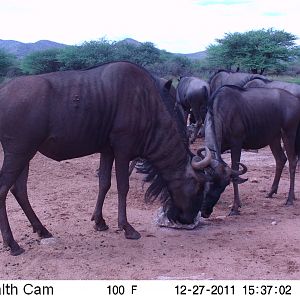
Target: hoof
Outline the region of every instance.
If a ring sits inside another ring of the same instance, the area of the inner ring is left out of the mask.
[[[141,238],[141,237],[140,233],[134,230],[135,231],[128,232],[124,231],[126,232],[124,234],[127,239],[137,240]]]
[[[13,249],[10,249],[10,254],[13,256],[17,256],[23,253],[24,251],[25,253],[25,250],[19,246]]]
[[[136,240],[141,238],[141,237],[140,233],[135,230],[130,224],[126,224],[128,225],[122,226],[124,231],[126,232],[124,234],[127,239],[131,239]]]
[[[238,210],[234,210],[232,209],[228,215],[229,216],[233,216],[240,215],[240,212]]]
[[[45,228],[44,228],[40,230],[34,230],[34,232],[37,232],[39,237],[44,238],[51,238],[54,236]]]
[[[266,198],[273,198],[273,195],[276,194],[277,194],[277,188],[271,188],[270,192],[266,195]]]
[[[105,231],[109,229],[109,228],[105,222],[103,223],[98,223],[100,224],[95,223],[94,228],[96,231]]]
[[[266,198],[273,198],[273,195],[278,193],[276,191],[274,192],[272,191],[270,192],[266,195]]]
[[[293,201],[291,200],[287,200],[285,204],[285,206],[293,206]]]

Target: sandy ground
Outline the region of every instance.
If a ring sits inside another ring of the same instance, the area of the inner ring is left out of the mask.
[[[134,172],[130,180],[131,187],[128,199],[128,217],[134,227],[143,235],[139,241],[127,240],[117,227],[117,196],[115,180],[105,202],[104,215],[110,228],[105,232],[96,232],[90,220],[96,200],[98,188],[98,179],[95,174],[99,161],[99,154],[58,163],[50,160],[39,154],[32,160],[29,181],[29,194],[33,208],[46,227],[55,237],[54,243],[42,244],[37,235],[33,233],[28,221],[11,195],[7,199],[9,221],[16,239],[26,252],[17,257],[13,257],[0,245],[0,279],[198,279],[300,279],[300,196],[299,169],[296,180],[296,201],[293,207],[284,207],[287,195],[289,179],[286,166],[278,193],[272,200],[265,197],[273,178],[275,163],[270,151],[266,148],[256,153],[244,152],[241,159],[248,167],[248,181],[239,187],[243,205],[240,216],[227,217],[233,197],[233,191],[231,185],[226,189],[210,218],[193,230],[181,230],[158,227],[154,221],[160,204],[147,205],[143,203],[143,196],[146,188],[142,186],[142,176]]]

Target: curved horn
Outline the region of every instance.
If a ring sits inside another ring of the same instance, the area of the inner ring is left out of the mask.
[[[205,149],[206,153],[205,157],[201,160],[202,159],[198,156],[197,155],[192,158],[192,162],[191,163],[192,167],[196,170],[202,170],[209,165],[210,165],[212,159],[212,155],[210,150],[205,145],[205,148],[203,148],[199,149],[200,153]]]
[[[235,177],[245,174],[247,171],[247,167],[243,164],[239,162],[238,165],[240,165],[242,168],[242,170],[231,170],[231,176]]]

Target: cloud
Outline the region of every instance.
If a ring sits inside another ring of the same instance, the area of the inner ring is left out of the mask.
[[[270,11],[268,12],[264,12],[263,15],[268,17],[272,17],[285,16],[286,14],[280,12],[276,12]]]

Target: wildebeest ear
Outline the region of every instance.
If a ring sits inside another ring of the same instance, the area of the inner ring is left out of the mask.
[[[172,81],[174,80],[171,79],[167,81],[164,85],[165,88],[169,91],[170,90],[172,86]]]

